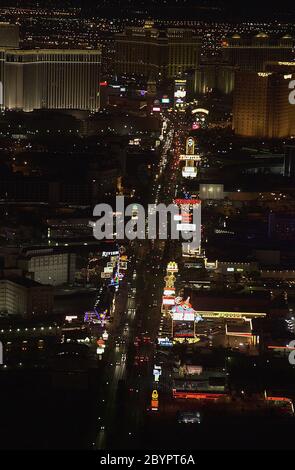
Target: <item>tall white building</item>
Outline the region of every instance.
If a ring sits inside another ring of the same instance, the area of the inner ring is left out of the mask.
[[[4,107],[10,109],[19,109],[29,112],[35,109],[74,109],[94,111],[99,110],[99,90],[101,55],[101,50],[17,50],[5,50],[4,55]]]
[[[101,57],[101,49],[91,50],[57,50],[47,49],[23,50],[19,49],[19,30],[17,25],[6,23],[0,23],[0,108],[23,110],[29,112],[35,109],[74,109],[90,111],[98,111],[100,102],[99,92]]]

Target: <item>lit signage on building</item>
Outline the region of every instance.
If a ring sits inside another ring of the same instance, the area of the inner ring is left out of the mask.
[[[193,110],[192,109],[192,114],[200,113],[208,115],[209,114],[209,110],[208,110],[204,108],[197,108]]]
[[[175,295],[175,288],[165,288],[164,291],[164,296],[171,296]]]
[[[74,320],[76,320],[79,318],[75,315],[67,315],[65,318],[66,321],[70,323]]]
[[[197,168],[193,167],[189,167],[187,166],[182,169],[182,176],[188,178],[195,178],[197,175]]]
[[[177,263],[172,261],[173,262],[169,262],[167,266],[167,272],[178,272],[178,267]]]
[[[188,137],[186,140],[186,154],[189,155],[194,155],[195,147],[195,139],[192,137]]]
[[[170,275],[165,276],[164,281],[165,279],[165,288],[174,288],[174,284],[176,280],[175,275],[174,277],[173,273],[168,274]]]
[[[186,364],[185,369],[186,374],[191,375],[198,375],[202,374],[203,370],[203,368],[202,366],[192,365],[187,365]]]
[[[103,257],[107,257],[113,255],[118,255],[119,253],[119,251],[115,251],[109,252],[103,251],[102,254]]]
[[[163,296],[163,305],[175,305],[175,298],[173,297],[167,296]]]
[[[158,344],[163,347],[171,347],[173,346],[173,342],[167,337],[165,338],[158,338]]]
[[[109,336],[106,330],[105,330],[103,334],[102,335],[102,339],[105,341],[107,341]]]
[[[193,322],[195,318],[195,314],[194,313],[176,312],[174,313],[172,313],[172,317],[173,321],[188,321]]]
[[[201,156],[197,154],[195,155],[187,155],[182,154],[181,156],[180,154],[179,160],[182,161],[199,161],[201,160]]]
[[[119,269],[123,270],[127,270],[127,262],[123,261],[120,261],[119,265]]]
[[[114,266],[108,266],[104,268],[104,273],[112,274],[114,269]]]
[[[174,93],[174,97],[175,107],[183,107],[186,97],[187,94],[186,89],[186,80],[175,80]]]
[[[154,400],[158,400],[159,395],[157,390],[154,390],[152,393],[152,399]]]
[[[177,399],[178,398],[187,399],[191,399],[212,400],[216,400],[223,399],[228,396],[225,394],[207,393],[189,392],[179,391],[173,390],[173,397]]]
[[[181,90],[177,90],[174,95],[176,99],[177,98],[185,98],[186,96],[186,92],[187,91],[183,90],[179,89]]]
[[[153,390],[152,395],[151,403],[151,407],[152,411],[157,411],[159,406],[159,395],[157,390]]]
[[[202,317],[193,309],[191,304],[190,303],[190,298],[189,298],[185,301],[180,297],[175,299],[175,306],[172,308],[171,315],[173,321],[187,321],[199,323],[197,322],[202,321]]]
[[[102,272],[101,275],[101,279],[110,279],[112,277],[112,273],[110,273]]]
[[[155,382],[159,382],[159,379],[162,373],[162,369],[161,366],[159,366],[155,365],[153,371],[154,378]]]
[[[176,205],[194,205],[201,204],[201,201],[198,199],[175,199],[175,201],[174,201]]]

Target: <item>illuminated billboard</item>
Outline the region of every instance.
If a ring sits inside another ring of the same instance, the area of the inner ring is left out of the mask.
[[[193,313],[178,312],[174,312],[173,314],[172,312],[172,317],[173,321],[194,321],[195,317],[195,314]]]
[[[123,270],[127,270],[127,262],[123,261],[120,261],[119,265],[119,269]]]
[[[196,205],[201,203],[202,202],[198,199],[175,199],[174,201],[176,205]]]
[[[159,406],[159,395],[157,390],[154,390],[152,393],[151,405],[151,409],[154,411],[157,411]]]
[[[195,335],[195,325],[194,321],[175,321],[177,322],[173,322],[173,337],[176,338],[187,338],[194,337]]]
[[[167,268],[167,272],[178,272],[178,266],[176,262],[175,262],[172,261],[168,263]]]
[[[192,307],[189,301],[189,297],[185,302],[182,298],[175,298],[175,305],[171,311],[173,338],[186,338],[195,337],[195,324],[202,320],[202,318]]]
[[[78,319],[77,315],[67,315],[65,318],[66,321],[70,323],[74,320],[77,320]]]
[[[162,374],[162,370],[161,366],[154,365],[153,376],[154,374],[154,380],[155,382],[159,382],[159,379]]]
[[[159,346],[166,347],[171,347],[173,346],[173,342],[167,337],[163,338],[158,338],[158,342]]]
[[[186,91],[184,90],[177,90],[174,94],[175,98],[185,98],[186,96]]]
[[[179,108],[183,107],[186,99],[186,93],[187,95],[186,88],[186,80],[175,80],[174,91],[174,103],[176,108],[181,107]]]
[[[173,297],[167,296],[163,296],[163,305],[174,305],[175,303],[175,298]]]
[[[182,176],[186,178],[195,178],[197,175],[198,171],[196,167],[192,167],[186,166],[182,169]]]
[[[202,366],[192,365],[186,365],[185,367],[185,371],[187,375],[199,375],[203,372],[203,368]]]
[[[197,108],[193,110],[192,109],[192,114],[194,114],[199,113],[208,115],[209,114],[209,110],[208,110],[204,108]]]
[[[112,274],[114,269],[114,267],[111,263],[111,265],[104,268],[104,273],[108,273]]]
[[[112,273],[110,273],[102,272],[101,275],[101,279],[110,279],[112,277]]]
[[[164,296],[174,296],[175,294],[175,288],[165,288],[164,291]]]
[[[189,162],[199,161],[202,159],[201,158],[199,154],[195,154],[195,150],[196,142],[194,138],[192,137],[188,137],[186,140],[186,151],[184,155],[180,155],[180,160],[183,161],[191,161]],[[193,165],[189,165],[187,166],[192,166],[193,168]]]
[[[176,277],[172,274],[174,273],[169,273],[166,277],[165,275],[164,281],[165,279],[165,288],[174,288],[174,284],[176,280]]]
[[[179,160],[182,161],[199,161],[201,160],[201,156],[197,154],[193,155],[188,155],[184,154],[186,155],[180,155]]]
[[[186,140],[186,154],[189,155],[194,155],[195,149],[195,139],[192,137],[188,137]]]

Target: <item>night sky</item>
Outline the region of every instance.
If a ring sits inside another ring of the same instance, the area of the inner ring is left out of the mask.
[[[127,12],[143,9],[152,14],[155,12],[167,15],[167,8],[169,8],[169,13],[173,15],[176,13],[182,17],[188,17],[224,20],[232,18],[237,19],[265,19],[284,20],[289,21],[295,18],[295,5],[293,1],[289,0],[275,1],[261,0],[257,1],[253,0],[242,1],[234,0],[151,0],[143,0],[39,0],[4,0],[3,4],[9,6],[15,6],[24,7],[28,6],[37,7],[60,8],[77,7],[81,8],[86,14],[91,13],[95,10],[98,12],[114,13],[118,16],[126,17]]]

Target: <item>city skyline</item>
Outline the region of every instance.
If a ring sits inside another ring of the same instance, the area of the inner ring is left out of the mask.
[[[295,329],[295,8],[293,3],[238,2],[219,0],[185,0],[157,1],[117,0],[92,2],[49,0],[6,1],[0,8],[0,394],[1,411],[0,446],[1,450],[66,451],[76,460],[77,449],[97,465],[120,465],[135,469],[143,464],[204,465],[208,465],[214,452],[229,451],[229,463],[237,466],[235,455],[248,456],[252,450],[293,450],[295,363],[294,359]]]

